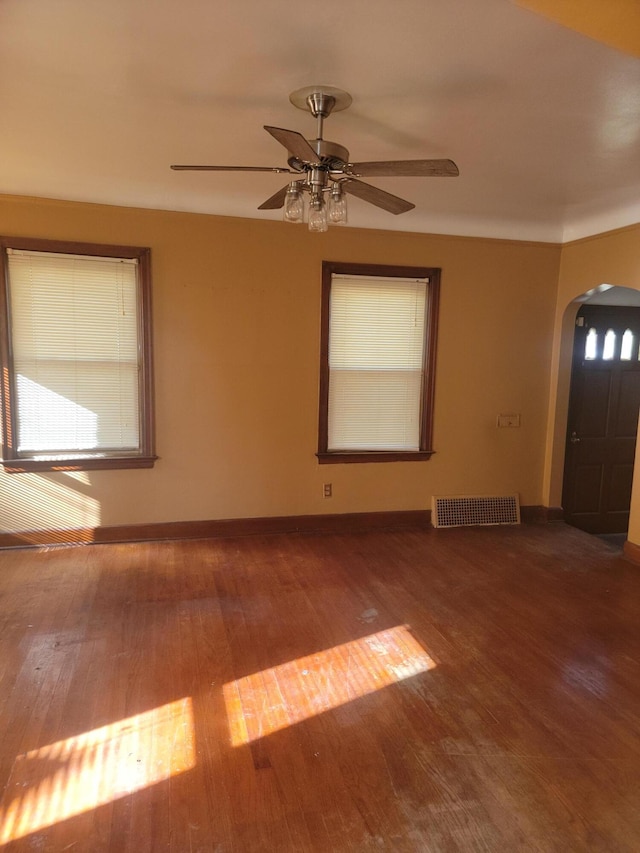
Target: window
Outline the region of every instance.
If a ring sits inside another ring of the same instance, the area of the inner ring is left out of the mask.
[[[637,329],[635,335],[631,328],[626,328],[622,333],[622,326],[618,327],[621,334],[619,350],[617,346],[618,335],[615,330],[611,328],[607,329],[603,342],[601,351],[599,350],[598,331],[595,326],[590,326],[584,339],[584,360],[589,361],[597,360],[614,361],[612,360],[630,361],[637,357],[640,361],[640,353],[638,349]]]
[[[2,464],[7,471],[152,467],[154,460],[151,384],[150,287],[150,254],[149,249],[26,239],[1,238],[0,294],[2,301],[1,335],[3,440]]]
[[[321,463],[399,461],[427,459],[432,455],[432,422],[439,281],[439,269],[323,262],[319,443],[318,458]]]
[[[616,334],[613,329],[608,329],[605,335],[604,341],[603,354],[602,356],[603,360],[611,360],[614,358],[616,343]]]
[[[597,330],[592,326],[588,331],[585,342],[585,360],[594,360],[597,356],[597,345],[598,339]]]

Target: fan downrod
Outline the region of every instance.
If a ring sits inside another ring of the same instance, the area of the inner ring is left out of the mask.
[[[318,156],[321,165],[324,170],[341,170],[349,161],[349,152],[345,147],[323,139],[323,121],[334,111],[339,111],[348,108],[352,102],[351,96],[345,91],[330,86],[308,86],[292,92],[289,97],[290,102],[298,108],[311,113],[317,120],[317,138],[313,140],[307,140]],[[305,171],[304,163],[292,155],[288,159],[289,166],[296,171]]]

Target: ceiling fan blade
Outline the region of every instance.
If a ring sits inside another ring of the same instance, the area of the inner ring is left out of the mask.
[[[413,209],[416,205],[380,189],[358,180],[353,179],[349,179],[342,184],[345,191],[396,215]]]
[[[264,167],[242,166],[223,166],[201,165],[174,165],[169,166],[173,170],[213,171],[229,171],[252,172],[290,173],[292,171],[285,167]]]
[[[287,184],[258,207],[259,210],[276,209],[283,207],[287,190],[289,185]]]
[[[264,126],[265,129],[292,154],[298,159],[307,163],[315,163],[319,161],[318,155],[314,150],[306,139],[299,133],[295,131],[269,126]]]
[[[398,176],[415,177],[435,177],[439,176],[452,177],[459,175],[458,166],[450,159],[425,159],[423,160],[385,161],[369,162],[350,164],[348,168],[347,174],[357,176],[372,177],[377,176],[381,177],[385,176],[394,177]]]

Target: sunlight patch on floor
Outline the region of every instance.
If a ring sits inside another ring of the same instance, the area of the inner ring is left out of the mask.
[[[17,757],[4,795],[0,804],[0,844],[7,843],[187,771],[195,766],[194,730],[191,697],[186,697],[155,709],[29,752]]]
[[[223,689],[232,745],[239,746],[333,709],[383,688],[434,668],[436,664],[405,626],[397,626],[338,646],[246,676],[224,685]]]

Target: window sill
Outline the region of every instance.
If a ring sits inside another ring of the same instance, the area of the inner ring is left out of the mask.
[[[50,460],[28,458],[22,459],[10,459],[0,460],[0,462],[6,473],[11,473],[71,471],[106,470],[142,468],[152,468],[158,456],[124,456],[122,457],[83,458],[75,458]]]
[[[363,463],[422,461],[428,461],[435,452],[430,450],[428,451],[363,451],[353,452],[349,451],[345,452],[318,452],[316,455],[320,464]]]

